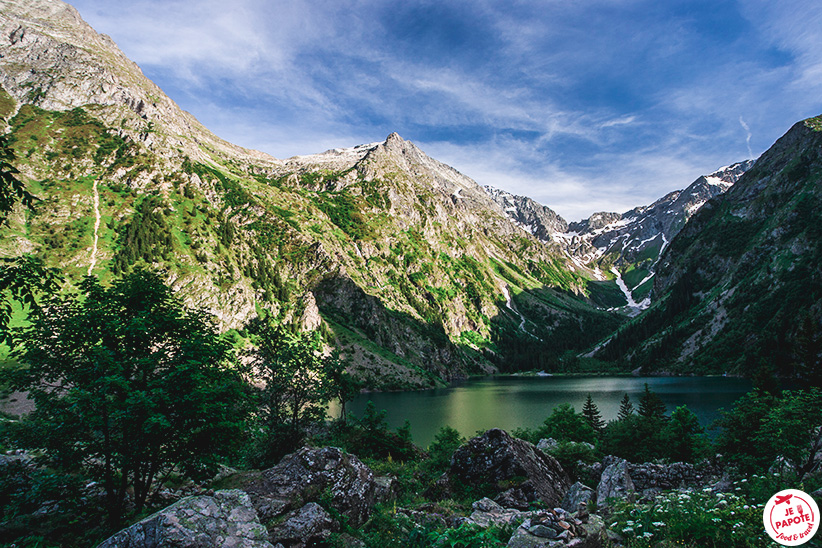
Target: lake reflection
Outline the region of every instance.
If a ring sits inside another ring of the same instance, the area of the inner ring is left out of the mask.
[[[442,425],[450,425],[467,437],[473,436],[477,431],[497,427],[510,431],[516,427],[536,427],[549,415],[555,406],[567,402],[580,412],[589,392],[606,421],[616,418],[623,395],[628,393],[636,410],[645,382],[661,397],[670,413],[678,406],[686,405],[696,414],[703,425],[708,425],[719,416],[719,407],[729,409],[735,400],[752,388],[748,379],[717,377],[534,377],[497,376],[463,382],[449,388],[420,391],[360,394],[346,409],[360,417],[369,399],[373,400],[378,410],[386,409],[389,425],[395,429],[401,426],[407,418],[411,423],[413,439],[419,445],[426,448]],[[339,406],[333,406],[329,411],[332,416],[339,416]]]

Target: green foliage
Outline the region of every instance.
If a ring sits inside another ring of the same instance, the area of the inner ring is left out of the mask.
[[[696,462],[705,457],[710,456],[712,448],[694,413],[685,406],[678,407],[669,418],[665,414],[665,406],[659,396],[650,390],[646,382],[645,390],[640,399],[640,409],[638,414],[633,413],[633,407],[627,394],[623,398],[617,420],[609,422],[601,436],[600,447],[604,453],[618,456],[634,462],[644,462],[662,459],[674,462]]]
[[[666,455],[670,460],[680,462],[694,462],[707,455],[707,449],[709,445],[704,435],[704,430],[700,425],[695,414],[685,406],[679,406],[673,411],[669,423],[665,426],[666,448]]]
[[[230,346],[217,335],[208,317],[201,313],[187,310],[156,275],[139,269],[105,289],[91,276],[81,283],[82,295],[55,296],[30,316],[30,326],[17,329],[15,354],[26,367],[4,372],[2,377],[14,389],[27,391],[37,408],[19,422],[3,424],[2,437],[13,446],[38,450],[59,469],[82,468],[105,486],[110,523],[117,523],[124,510],[126,491],[132,491],[138,513],[161,479],[173,471],[199,479],[214,471],[219,456],[228,454],[241,441],[244,425],[244,384],[235,368]]]
[[[258,348],[253,353],[257,373],[264,386],[258,390],[255,404],[260,432],[255,451],[250,457],[253,464],[262,467],[272,465],[285,455],[300,447],[306,438],[307,430],[319,424],[324,420],[326,407],[334,392],[328,370],[335,367],[334,360],[322,355],[323,345],[319,332],[301,333],[294,334],[282,324],[276,325],[269,320],[257,320],[247,328]]]
[[[18,201],[25,207],[32,208],[37,198],[27,191],[24,184],[18,179],[19,171],[12,165],[15,160],[15,155],[13,150],[10,145],[10,139],[8,135],[0,135],[0,227],[8,225],[8,216],[12,211],[15,205]]]
[[[8,93],[5,89],[0,86],[0,119],[7,119],[14,111],[16,106],[16,102]]]
[[[327,215],[333,224],[337,226],[346,234],[354,240],[362,240],[370,236],[371,232],[365,216],[362,211],[362,206],[359,199],[344,191],[339,192],[326,192],[318,193],[316,199],[317,207]]]
[[[432,523],[424,524],[416,524],[408,518],[382,506],[378,506],[375,513],[362,529],[360,534],[367,548],[432,548],[437,547],[460,548],[488,548],[505,546],[512,533],[512,529],[508,527],[503,528],[494,526],[484,529],[472,524],[464,523],[458,527],[440,528]]]
[[[643,394],[640,396],[639,407],[639,415],[646,418],[663,421],[667,419],[666,414],[666,406],[660,397],[654,392],[650,390],[649,385],[645,382]]]
[[[428,449],[430,455],[429,464],[433,469],[444,472],[450,465],[451,459],[454,453],[467,440],[455,429],[447,425],[440,428]]]
[[[818,466],[814,458],[822,452],[822,432],[817,428],[822,411],[822,391],[816,388],[806,391],[785,391],[777,397],[757,389],[740,398],[730,412],[725,412],[714,426],[722,429],[716,440],[717,449],[744,472],[764,472],[778,456],[783,456],[797,470],[797,480],[801,481],[807,474],[816,470]]]
[[[17,257],[0,259],[0,343],[5,342],[11,345],[9,326],[13,310],[12,301],[15,301],[34,311],[39,309],[39,302],[43,296],[52,294],[57,290],[61,277],[56,269],[46,267],[41,259],[30,255],[24,255]]]
[[[535,430],[530,441],[535,443],[544,438],[552,438],[559,441],[594,443],[595,439],[595,432],[582,414],[577,413],[570,404],[564,403],[554,408],[550,416],[546,418],[542,425]]]
[[[644,417],[639,415],[632,415],[624,419],[610,422],[605,429],[601,441],[602,453],[610,454],[636,462],[648,462],[663,457],[664,449],[663,425],[661,421]]]
[[[601,432],[605,426],[605,422],[602,418],[601,414],[593,400],[590,393],[589,393],[583,406],[582,415],[589,426],[597,433]]]
[[[816,117],[807,119],[804,122],[805,125],[813,130],[818,132],[822,131],[822,116],[818,116]]]
[[[547,452],[556,459],[571,478],[578,478],[580,470],[580,463],[591,464],[597,461],[600,456],[596,450],[586,443],[563,441]]]
[[[631,403],[629,395],[625,393],[621,401],[620,406],[618,413],[618,419],[622,420],[626,419],[634,414],[633,404]]]
[[[370,458],[400,460],[412,460],[419,456],[419,451],[412,443],[409,423],[400,428],[396,433],[390,431],[387,423],[385,410],[377,411],[373,401],[369,400],[361,418],[354,417],[350,426],[343,428],[342,433],[343,442],[347,450],[359,456]]]
[[[21,547],[32,546],[61,548],[94,546],[111,531],[101,527],[101,519],[105,514],[104,509],[93,495],[94,487],[86,489],[87,479],[80,476],[33,466],[22,461],[12,461],[0,466],[0,537],[2,542]]]
[[[38,296],[56,291],[60,277],[55,269],[47,268],[41,259],[28,255],[21,256],[0,259],[0,343],[5,342],[11,345],[9,326],[12,313],[12,301],[16,301],[32,309],[38,308]],[[7,224],[9,215],[18,199],[24,206],[31,208],[36,198],[26,190],[24,185],[17,177],[19,172],[12,164],[16,158],[9,144],[8,135],[0,135],[0,228]]]
[[[113,269],[115,274],[127,272],[137,261],[142,260],[151,263],[157,262],[161,259],[169,260],[174,249],[174,242],[166,211],[166,206],[158,196],[146,196],[140,203],[125,230],[121,232],[119,249],[115,255]]]
[[[253,196],[242,184],[227,176],[220,170],[210,166],[197,162],[192,163],[187,157],[183,162],[181,168],[182,171],[189,174],[197,174],[202,181],[216,180],[216,188],[223,191],[222,197],[228,206],[235,208],[256,204],[256,200]]]
[[[340,360],[338,353],[335,353],[326,365],[326,371],[329,381],[330,397],[337,400],[340,404],[340,418],[344,424],[347,419],[346,408],[346,404],[359,394],[362,386],[362,383],[353,377],[346,369],[345,363]]]
[[[642,547],[669,546],[665,542],[677,545],[740,548],[758,548],[770,542],[762,527],[762,505],[755,505],[743,497],[732,494],[711,494],[707,492],[685,493],[672,492],[658,496],[648,503],[636,504],[625,502],[617,503],[610,519],[612,530],[625,537],[629,546]]]

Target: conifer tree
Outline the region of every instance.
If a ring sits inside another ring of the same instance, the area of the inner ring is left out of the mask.
[[[659,396],[654,392],[650,390],[649,386],[646,382],[644,392],[640,398],[639,409],[639,415],[643,417],[664,420],[668,420],[665,414],[666,410],[666,406]]]
[[[620,407],[618,413],[618,420],[625,420],[634,415],[634,408],[627,393],[625,393],[621,402]]]
[[[593,428],[595,432],[601,432],[605,426],[605,422],[602,417],[596,405],[593,401],[591,394],[589,392],[585,404],[583,405],[582,414],[587,423]]]

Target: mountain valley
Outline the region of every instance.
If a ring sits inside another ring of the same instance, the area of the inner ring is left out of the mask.
[[[526,370],[562,371],[621,370],[748,373],[757,366],[752,351],[735,360],[716,349],[756,343],[793,364],[797,350],[783,351],[798,338],[817,340],[821,314],[817,296],[799,291],[820,275],[815,260],[818,178],[817,122],[800,123],[759,161],[747,160],[698,178],[687,188],[621,214],[603,212],[571,224],[534,200],[480,185],[394,133],[381,142],[284,159],[235,146],[215,136],[147,79],[107,36],[96,33],[70,5],[41,0],[23,4],[4,0],[0,2],[0,125],[10,136],[17,166],[29,190],[42,200],[32,212],[18,207],[0,238],[0,254],[8,258],[33,253],[75,283],[90,273],[105,282],[140,265],[158,270],[189,306],[206,309],[241,344],[247,323],[263,315],[296,331],[321,329],[329,345],[340,350],[351,372],[372,389],[403,389],[440,386],[469,375]],[[749,312],[776,298],[803,310],[804,332],[782,305]],[[761,337],[762,325],[786,336],[784,341]],[[794,365],[784,365],[779,373],[794,375]]]

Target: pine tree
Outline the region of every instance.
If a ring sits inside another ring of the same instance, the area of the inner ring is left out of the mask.
[[[618,420],[625,420],[634,415],[634,408],[627,393],[625,393],[623,398],[621,402],[618,414]]]
[[[661,420],[668,420],[665,414],[666,410],[666,406],[659,396],[650,389],[646,382],[644,392],[640,398],[639,411],[640,416],[648,418],[653,418]]]
[[[585,404],[583,405],[582,414],[587,423],[593,428],[595,432],[601,432],[605,425],[605,423],[589,392]]]

